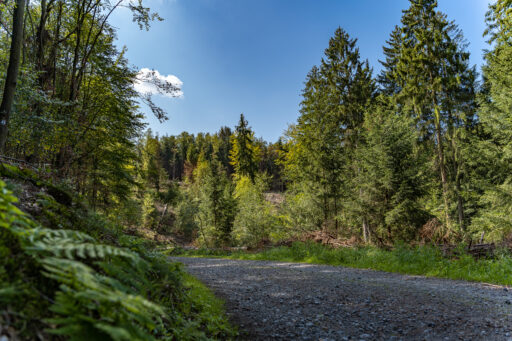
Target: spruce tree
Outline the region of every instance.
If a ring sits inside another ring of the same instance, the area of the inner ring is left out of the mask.
[[[372,73],[367,61],[361,61],[358,48],[356,48],[357,39],[351,39],[343,29],[338,28],[332,38],[319,67],[313,67],[306,80],[298,123],[291,131],[291,136],[294,140],[286,163],[289,176],[307,183],[312,192],[316,192],[317,202],[322,207],[324,226],[332,225],[337,230],[339,226],[338,216],[348,180],[358,171],[352,168],[353,153],[360,141],[360,134],[365,111],[373,97],[375,90]]]
[[[451,232],[451,202],[456,201],[459,224],[463,230],[464,224],[463,202],[460,185],[463,163],[458,152],[461,133],[460,129],[472,126],[474,113],[474,90],[475,70],[469,67],[469,54],[466,50],[462,34],[455,24],[447,20],[446,15],[436,10],[437,0],[410,0],[410,7],[404,11],[401,22],[400,33],[395,28],[385,50],[387,58],[383,63],[384,69],[380,79],[381,83],[388,93],[394,93],[393,97],[401,112],[414,118],[422,140],[431,142],[436,151],[436,161],[441,184],[444,218],[447,229]],[[456,199],[452,200],[453,192]]]
[[[255,144],[254,138],[254,134],[248,125],[248,123],[243,114],[241,114],[239,122],[235,129],[235,133],[232,140],[232,148],[230,152],[230,156],[231,164],[234,168],[236,175],[241,176],[248,176],[253,182],[258,169],[258,149]]]
[[[475,232],[486,231],[492,240],[500,239],[512,232],[512,130],[512,0],[499,0],[490,6],[486,18],[488,27],[485,33],[493,47],[485,56],[486,64],[483,69],[484,75],[484,91],[480,99],[480,106],[479,117],[485,137],[477,145],[479,152],[479,161],[485,172],[481,176],[485,191],[480,203],[484,206],[478,216],[473,222],[471,229]]]
[[[196,176],[198,182],[200,193],[200,198],[199,213],[197,218],[202,229],[207,228],[207,238],[212,238],[217,245],[228,245],[231,240],[231,234],[236,212],[236,201],[233,195],[233,187],[228,177],[221,164],[218,160],[214,159],[212,161],[200,160],[200,164],[197,169],[202,169],[201,174]]]
[[[399,26],[396,25],[385,45],[383,48],[383,53],[385,57],[384,61],[379,61],[383,68],[377,79],[379,83],[381,92],[388,96],[396,94],[400,92],[400,87],[395,77],[396,66],[400,55],[401,45],[401,30]]]
[[[396,114],[394,107],[386,96],[381,96],[376,103],[367,113],[364,125],[364,143],[357,149],[355,162],[359,170],[358,174],[353,180],[353,188],[357,189],[359,194],[351,204],[353,214],[365,217],[367,226],[367,241],[392,242],[398,240],[409,241],[416,237],[418,229],[426,222],[428,215],[420,206],[419,200],[425,193],[423,170],[425,166],[425,159],[417,147],[418,138],[413,119]]]

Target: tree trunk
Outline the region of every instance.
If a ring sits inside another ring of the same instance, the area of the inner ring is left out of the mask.
[[[448,187],[447,177],[446,173],[444,151],[442,141],[440,118],[439,108],[435,104],[435,113],[436,117],[435,121],[436,135],[437,149],[439,161],[440,174],[441,178],[443,195],[444,206],[444,210],[446,222],[446,226],[449,231],[451,228],[451,223],[449,215]]]
[[[457,199],[457,206],[458,220],[460,231],[465,232],[466,228],[464,222],[464,212],[463,199],[461,193],[461,162],[462,162],[457,148],[457,144],[455,140],[456,136],[453,132],[452,135],[451,140],[453,152],[453,165],[455,177],[455,187]]]
[[[338,232],[338,219],[337,214],[338,216],[337,198],[337,194],[335,194],[334,197],[334,212],[335,230],[337,234]]]
[[[84,0],[82,3],[77,5],[77,10],[78,12],[77,17],[76,40],[73,57],[71,74],[70,83],[69,96],[68,100],[71,102],[76,99],[77,83],[77,70],[78,66],[81,43],[82,33],[82,27],[84,24],[86,12],[85,14],[85,7],[86,3]]]
[[[17,0],[13,15],[13,28],[9,60],[2,101],[0,105],[0,153],[4,153],[5,144],[7,139],[9,118],[11,113],[17,84],[17,80],[20,62],[20,55],[22,46],[23,34],[24,13],[26,0]]]
[[[461,189],[460,176],[458,173],[456,176],[456,187],[458,203],[457,202],[459,224],[461,229],[461,231],[466,231],[466,228],[464,222],[464,216],[463,199],[461,195]]]
[[[50,75],[52,83],[52,92],[54,96],[57,94],[57,75],[56,71],[57,67],[57,63],[58,47],[60,39],[61,24],[62,20],[63,6],[63,1],[59,2],[59,7],[56,26],[54,33],[54,43],[51,50],[50,60],[51,66],[51,75]]]
[[[367,218],[363,217],[363,236],[364,242],[365,244],[371,242],[371,237],[368,224],[366,219]]]
[[[45,30],[46,22],[48,14],[47,9],[47,0],[41,0],[40,5],[41,11],[41,15],[40,20],[37,31],[37,39],[36,37],[37,43],[36,62],[37,70],[39,71],[38,80],[39,84],[42,89],[47,77],[44,60]]]

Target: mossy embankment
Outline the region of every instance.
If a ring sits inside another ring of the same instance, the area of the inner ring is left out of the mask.
[[[0,334],[15,339],[44,339],[145,340],[168,339],[192,340],[203,339],[230,339],[236,337],[237,332],[224,315],[222,304],[202,285],[185,273],[180,264],[169,262],[156,243],[133,235],[126,234],[123,227],[92,211],[83,200],[70,189],[53,183],[36,172],[5,164],[0,165]]]

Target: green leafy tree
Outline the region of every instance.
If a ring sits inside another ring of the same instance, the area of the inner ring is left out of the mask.
[[[255,247],[262,243],[270,240],[270,236],[277,228],[278,220],[271,204],[265,200],[264,193],[268,188],[269,177],[259,174],[253,182],[248,176],[242,176],[237,180],[234,192],[234,196],[237,200],[237,213],[234,221],[233,236],[237,243],[240,245]]]

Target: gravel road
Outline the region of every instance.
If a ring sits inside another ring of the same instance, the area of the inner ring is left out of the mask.
[[[512,290],[499,286],[387,273],[377,271],[318,265],[262,261],[241,261],[235,260],[176,257],[172,259],[184,263],[188,271],[206,284],[220,297],[226,301],[226,308],[233,321],[243,332],[241,339],[256,340],[512,340]]]

